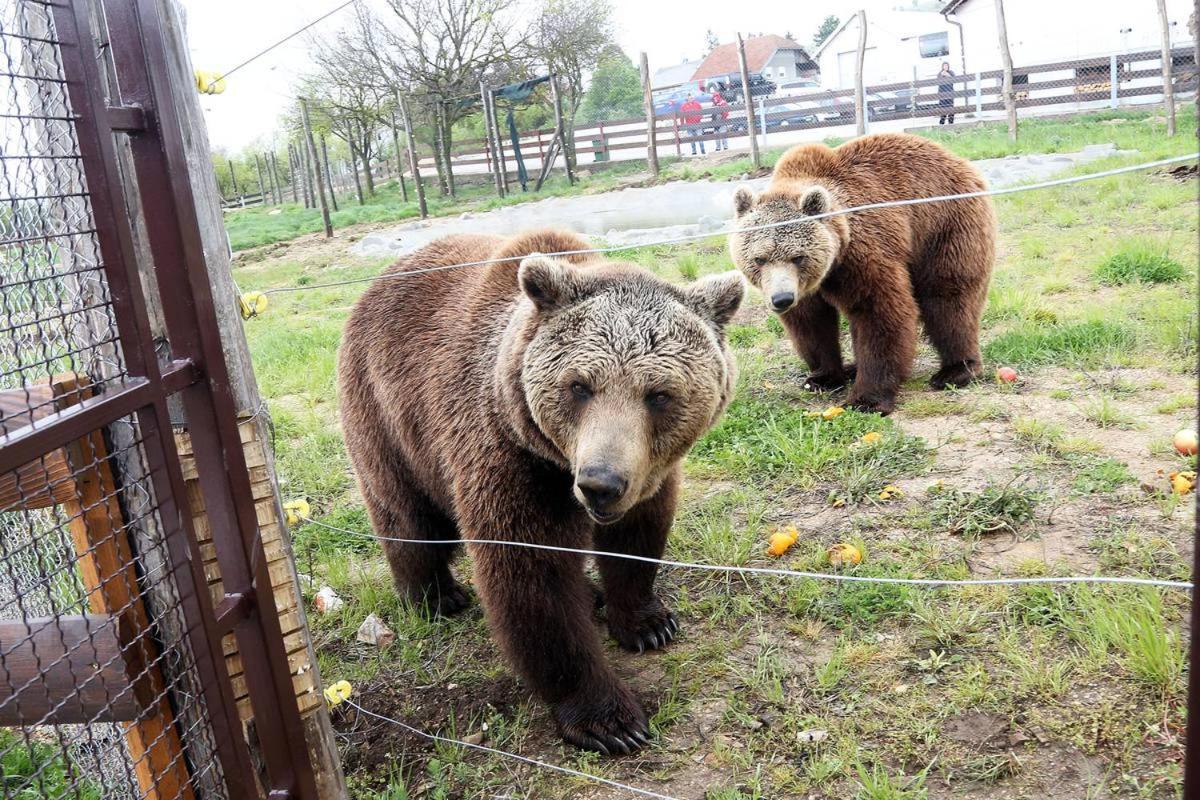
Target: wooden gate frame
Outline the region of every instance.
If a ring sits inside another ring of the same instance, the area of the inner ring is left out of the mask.
[[[0,434],[0,474],[7,474],[132,415],[137,419],[170,560],[176,567],[181,607],[227,790],[233,797],[318,800],[315,775],[296,698],[259,525],[209,277],[192,185],[187,146],[170,79],[169,31],[159,0],[103,0],[120,99],[107,104],[86,0],[48,3],[53,15],[100,255],[112,300],[127,376],[100,395],[54,411],[37,423]],[[145,232],[172,358],[161,363],[152,331],[114,135],[128,134]],[[220,601],[209,596],[167,401],[183,409],[221,585]],[[229,633],[236,639],[265,774],[259,775],[240,723],[237,701],[225,663],[222,639]]]

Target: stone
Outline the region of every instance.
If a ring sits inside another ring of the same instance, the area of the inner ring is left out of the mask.
[[[314,599],[313,604],[318,613],[325,614],[333,613],[344,607],[344,602],[330,586],[323,586],[317,593]]]
[[[385,648],[395,641],[396,635],[376,614],[371,613],[364,620],[358,629],[356,635],[356,641]]]

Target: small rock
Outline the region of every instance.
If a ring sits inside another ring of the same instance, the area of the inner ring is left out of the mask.
[[[330,586],[323,586],[316,594],[313,601],[314,607],[319,613],[326,614],[333,613],[344,606],[344,602]]]
[[[364,620],[358,629],[356,636],[357,641],[385,648],[395,641],[395,634],[376,614],[371,613]]]
[[[297,582],[302,592],[311,592],[315,584],[313,577],[304,573],[297,573]]]
[[[798,739],[801,744],[817,744],[824,741],[828,738],[828,731],[821,729],[812,729],[803,731],[798,734]]]
[[[459,215],[459,220],[467,220],[473,218],[474,215],[470,212],[464,212]]]
[[[278,215],[282,213],[282,209],[274,209],[268,212],[269,217],[270,216],[274,216]]]
[[[460,686],[456,683],[449,683],[446,687],[447,690],[451,690],[451,691],[456,689]]]
[[[477,745],[482,744],[485,739],[485,734],[482,730],[464,737],[463,742],[468,744]]]

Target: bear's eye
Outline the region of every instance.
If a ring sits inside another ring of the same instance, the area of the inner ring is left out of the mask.
[[[753,262],[756,266],[761,268],[767,264],[767,259],[762,257],[753,258]]]
[[[792,263],[797,267],[803,267],[807,260],[806,256],[798,256],[792,259]]]
[[[672,398],[670,394],[661,391],[651,393],[647,395],[646,402],[651,408],[658,409],[666,408],[671,402]]]
[[[578,398],[583,399],[589,399],[593,394],[592,389],[584,383],[576,381],[571,384],[570,387],[572,394]]]

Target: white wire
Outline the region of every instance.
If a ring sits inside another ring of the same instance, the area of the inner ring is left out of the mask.
[[[518,547],[599,557],[619,558],[671,567],[715,572],[757,574],[851,583],[906,585],[926,587],[952,587],[1002,585],[1103,584],[1133,585],[1188,590],[1194,589],[1190,582],[1115,576],[1079,576],[977,579],[931,579],[878,577],[831,573],[822,573],[775,568],[702,564],[663,559],[624,553],[590,550],[535,543],[505,540],[476,539],[464,540],[433,540],[387,537],[341,528],[307,517],[301,517],[305,521],[327,529],[363,538],[411,544],[448,545],[490,545]]]
[[[630,792],[636,795],[664,800],[677,800],[670,796],[624,784],[619,782],[566,767],[544,762],[528,757],[490,747],[428,733],[401,721],[368,710],[350,699],[345,699],[346,703],[360,712],[380,720],[391,723],[419,736],[432,740],[503,756],[527,763],[539,767],[586,779]]]
[[[554,257],[593,254],[603,254],[703,239],[738,232],[746,232],[778,228],[804,221],[814,221],[863,211],[964,199],[1004,195],[1083,182],[1197,159],[1200,152],[1098,172],[1011,187],[948,195],[880,202],[836,210],[810,216],[802,216],[786,220],[741,228],[725,228],[712,232],[681,235],[638,244],[576,249],[543,254]],[[325,283],[267,289],[262,293],[267,294],[335,287],[379,280],[403,278],[428,273],[514,261],[513,257],[487,259],[419,269],[387,273],[370,277]]]

